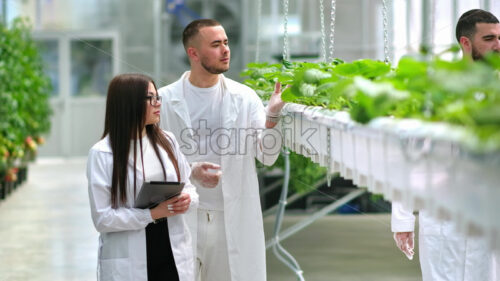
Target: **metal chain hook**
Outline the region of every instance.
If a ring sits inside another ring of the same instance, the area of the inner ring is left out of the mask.
[[[327,62],[326,45],[326,36],[324,20],[324,0],[319,0],[320,2],[320,16],[321,36],[321,50],[322,60],[323,62]]]
[[[283,61],[288,60],[289,55],[288,54],[288,32],[287,28],[288,22],[288,0],[283,0],[284,21],[283,49]]]
[[[388,20],[387,5],[386,0],[382,0],[383,7],[382,11],[383,17],[383,27],[384,47],[384,61],[385,63],[389,63],[389,51],[388,32]]]
[[[333,61],[334,57],[334,38],[335,26],[336,6],[336,0],[332,0],[331,3],[331,7],[330,18],[331,16],[330,25],[330,37],[329,56],[328,61]]]

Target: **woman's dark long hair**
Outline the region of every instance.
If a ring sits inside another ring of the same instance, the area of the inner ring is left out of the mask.
[[[121,204],[126,203],[127,193],[127,181],[128,171],[127,166],[131,149],[133,149],[133,166],[135,171],[137,156],[137,143],[139,142],[142,161],[142,139],[140,135],[145,125],[147,108],[148,104],[146,98],[148,91],[149,83],[152,83],[156,90],[156,85],[150,77],[140,74],[122,74],[113,78],[109,84],[106,105],[105,123],[102,138],[109,136],[110,143],[113,155],[113,164],[111,190],[111,203],[113,208],[117,208]],[[164,178],[166,180],[165,166],[160,155],[159,146],[165,150],[176,171],[178,181],[181,181],[178,163],[172,145],[172,140],[161,130],[157,124],[146,125],[147,136],[162,166]],[[136,189],[136,172],[134,172],[134,195],[135,197]]]

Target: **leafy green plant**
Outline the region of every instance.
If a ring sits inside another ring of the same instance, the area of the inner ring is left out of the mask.
[[[301,155],[294,152],[290,152],[289,158],[290,162],[290,179],[289,183],[290,189],[296,192],[305,192],[313,190],[313,185],[320,180],[326,177],[326,168],[318,166],[309,159]],[[276,163],[272,166],[280,167],[284,167],[284,160],[281,154]]]
[[[37,145],[43,141],[42,135],[50,131],[50,117],[52,112],[49,103],[49,97],[51,90],[51,85],[48,77],[43,71],[43,63],[32,37],[29,23],[25,19],[19,18],[12,21],[10,28],[0,23],[0,171],[6,171],[14,165],[19,165],[33,158],[36,153]]]
[[[475,148],[479,150],[500,150],[500,80],[499,76],[500,58],[497,54],[489,54],[484,60],[477,62],[466,60],[445,61],[438,56],[428,61],[410,57],[403,57],[395,68],[380,61],[364,59],[348,63],[338,60],[328,63],[287,63],[282,66],[275,64],[250,64],[242,75],[253,74],[243,82],[253,88],[258,80],[260,96],[264,99],[272,92],[274,83],[279,82],[290,85],[282,94],[283,101],[308,105],[319,106],[331,109],[348,111],[352,119],[360,123],[367,123],[378,116],[392,116],[402,118],[415,118],[430,121],[446,122],[466,128],[477,140]]]
[[[284,90],[282,97],[283,101],[315,106],[319,106],[331,109],[348,111],[352,119],[360,123],[367,123],[379,116],[392,116],[400,118],[414,118],[434,122],[445,122],[466,128],[475,139],[467,140],[469,147],[481,151],[500,151],[500,56],[491,53],[483,61],[475,62],[465,60],[445,61],[438,56],[428,61],[406,56],[400,60],[397,66],[393,67],[383,62],[365,59],[349,63],[336,59],[330,63],[315,63],[286,62],[282,64],[252,63],[240,74],[248,78],[243,82],[254,89],[263,100],[267,100],[272,92],[276,82],[291,86]],[[290,183],[293,190],[304,191],[315,182],[325,176],[326,171],[302,156],[292,153],[290,157],[291,163],[291,174]],[[283,166],[281,158],[275,165]],[[450,51],[459,51],[456,47]]]

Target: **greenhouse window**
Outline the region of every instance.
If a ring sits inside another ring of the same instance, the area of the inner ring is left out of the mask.
[[[79,40],[75,39],[71,43],[70,47],[71,55],[71,80],[70,89],[71,96],[105,96],[107,85],[113,76],[112,55],[112,39]]]
[[[59,45],[58,40],[54,39],[39,39],[35,41],[44,63],[44,70],[46,74],[50,77],[52,86],[52,96],[54,97],[60,95],[60,88],[59,86],[60,82],[59,77],[59,62],[60,58],[59,53]]]

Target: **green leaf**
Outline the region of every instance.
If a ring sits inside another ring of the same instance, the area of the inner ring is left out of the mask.
[[[293,93],[292,88],[286,88],[282,93],[281,97],[283,101],[288,102],[294,102],[297,98],[299,96],[297,96]]]
[[[427,63],[418,61],[413,58],[409,57],[404,57],[400,59],[400,60],[396,71],[397,75],[403,78],[414,78],[420,76],[425,76],[427,73]]]
[[[390,69],[390,65],[383,62],[366,59],[358,60],[351,63],[346,63],[338,65],[334,70],[337,74],[345,76],[354,76],[359,75],[363,76],[367,78],[375,78],[389,73]]]
[[[302,95],[306,97],[312,97],[314,94],[317,87],[313,84],[305,83],[301,83],[299,87],[299,90]]]
[[[331,76],[331,74],[324,72],[318,69],[312,68],[311,69],[307,69],[304,73],[304,77],[303,78],[305,83],[314,84],[320,83],[319,82],[320,80],[330,78]]]

